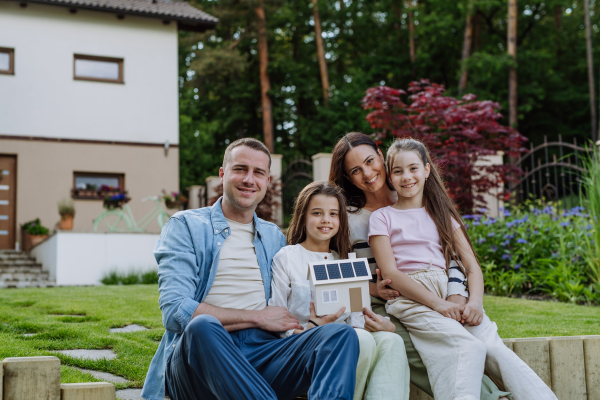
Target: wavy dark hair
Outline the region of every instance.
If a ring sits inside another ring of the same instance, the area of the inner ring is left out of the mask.
[[[332,160],[329,178],[330,181],[333,182],[343,190],[346,197],[347,205],[356,208],[349,212],[355,212],[364,207],[366,203],[366,197],[362,190],[355,186],[349,179],[346,174],[344,169],[345,163],[345,158],[349,151],[358,146],[367,145],[379,153],[379,149],[375,142],[368,136],[359,132],[350,132],[345,135],[338,141],[333,150]],[[386,180],[390,190],[394,190],[390,182]]]
[[[338,232],[330,239],[330,248],[338,253],[342,259],[346,259],[350,250],[350,243],[348,218],[345,198],[341,188],[331,182],[321,181],[317,181],[309,184],[303,189],[295,200],[293,217],[286,234],[286,238],[289,245],[293,245],[298,244],[306,240],[306,216],[311,198],[316,195],[322,195],[334,197],[338,200],[340,226]]]
[[[426,146],[420,141],[410,138],[399,139],[392,143],[388,150],[386,157],[386,163],[391,170],[393,166],[394,157],[401,151],[411,151],[417,154],[423,163],[424,166],[430,164],[430,173],[428,178],[425,182],[423,192],[423,201],[425,209],[434,222],[439,233],[442,250],[446,261],[446,265],[450,265],[451,260],[455,260],[467,275],[465,268],[457,255],[455,246],[452,235],[453,230],[452,219],[456,220],[460,224],[460,228],[465,236],[472,251],[477,260],[477,257],[467,232],[461,216],[458,212],[454,203],[448,194],[443,180],[438,168],[432,159]]]

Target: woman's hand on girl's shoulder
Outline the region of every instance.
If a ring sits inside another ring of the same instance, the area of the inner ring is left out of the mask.
[[[375,313],[371,310],[365,307],[363,309],[363,313],[365,320],[364,328],[366,331],[373,332],[384,331],[391,332],[395,332],[396,328],[394,324],[388,319],[382,316]]]
[[[481,303],[473,301],[469,301],[464,308],[462,313],[462,317],[465,322],[470,325],[475,326],[479,325],[482,321],[484,314],[483,307]]]
[[[311,301],[310,306],[310,319],[318,324],[318,326],[336,322],[339,319],[346,309],[346,307],[342,307],[337,313],[325,315],[320,317],[316,316],[316,312],[314,302]]]

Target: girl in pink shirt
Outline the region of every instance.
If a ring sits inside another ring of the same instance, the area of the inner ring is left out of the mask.
[[[398,194],[398,200],[394,205],[374,211],[369,220],[369,241],[378,265],[384,278],[392,281],[390,286],[400,292],[401,296],[387,302],[386,311],[400,320],[406,327],[427,369],[436,400],[478,400],[480,396],[481,379],[485,368],[511,391],[513,400],[540,399],[556,400],[556,397],[543,381],[514,353],[505,346],[497,333],[496,324],[487,317],[483,309],[483,275],[461,218],[447,192],[441,178],[424,145],[415,139],[401,139],[391,144],[386,158],[388,177]],[[464,306],[446,301],[448,282],[446,267],[453,259],[465,272],[470,293],[468,303]]]

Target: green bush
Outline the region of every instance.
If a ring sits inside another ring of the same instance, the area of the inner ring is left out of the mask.
[[[36,219],[25,223],[21,225],[21,229],[22,229],[27,233],[31,235],[48,235],[49,233],[49,229],[45,227],[42,226],[39,218],[36,218]]]
[[[132,285],[141,283],[144,284],[154,284],[158,283],[158,270],[152,270],[142,273],[136,271],[132,271],[125,273],[119,273],[115,269],[104,276],[100,281],[105,285]]]
[[[141,283],[144,284],[157,284],[158,282],[158,271],[156,270],[152,270],[147,272],[146,272],[141,275]]]

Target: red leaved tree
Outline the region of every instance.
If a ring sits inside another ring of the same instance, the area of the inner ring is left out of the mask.
[[[515,182],[522,171],[518,166],[509,164],[508,160],[518,158],[526,149],[522,146],[527,139],[513,128],[501,125],[498,121],[502,116],[499,112],[500,104],[490,101],[476,101],[476,96],[472,94],[465,95],[460,99],[444,96],[444,85],[431,84],[427,79],[410,83],[408,91],[381,86],[368,89],[363,101],[363,107],[368,110],[372,110],[366,117],[371,126],[378,131],[375,136],[379,143],[391,137],[410,137],[423,141],[428,147],[432,157],[442,170],[447,182],[448,192],[464,213],[485,205],[482,195],[504,183]],[[485,160],[485,156],[496,155],[499,150],[505,153],[505,165],[475,166],[476,160]],[[410,102],[406,103],[400,97],[406,96]],[[504,192],[500,194],[507,199],[508,193]]]

